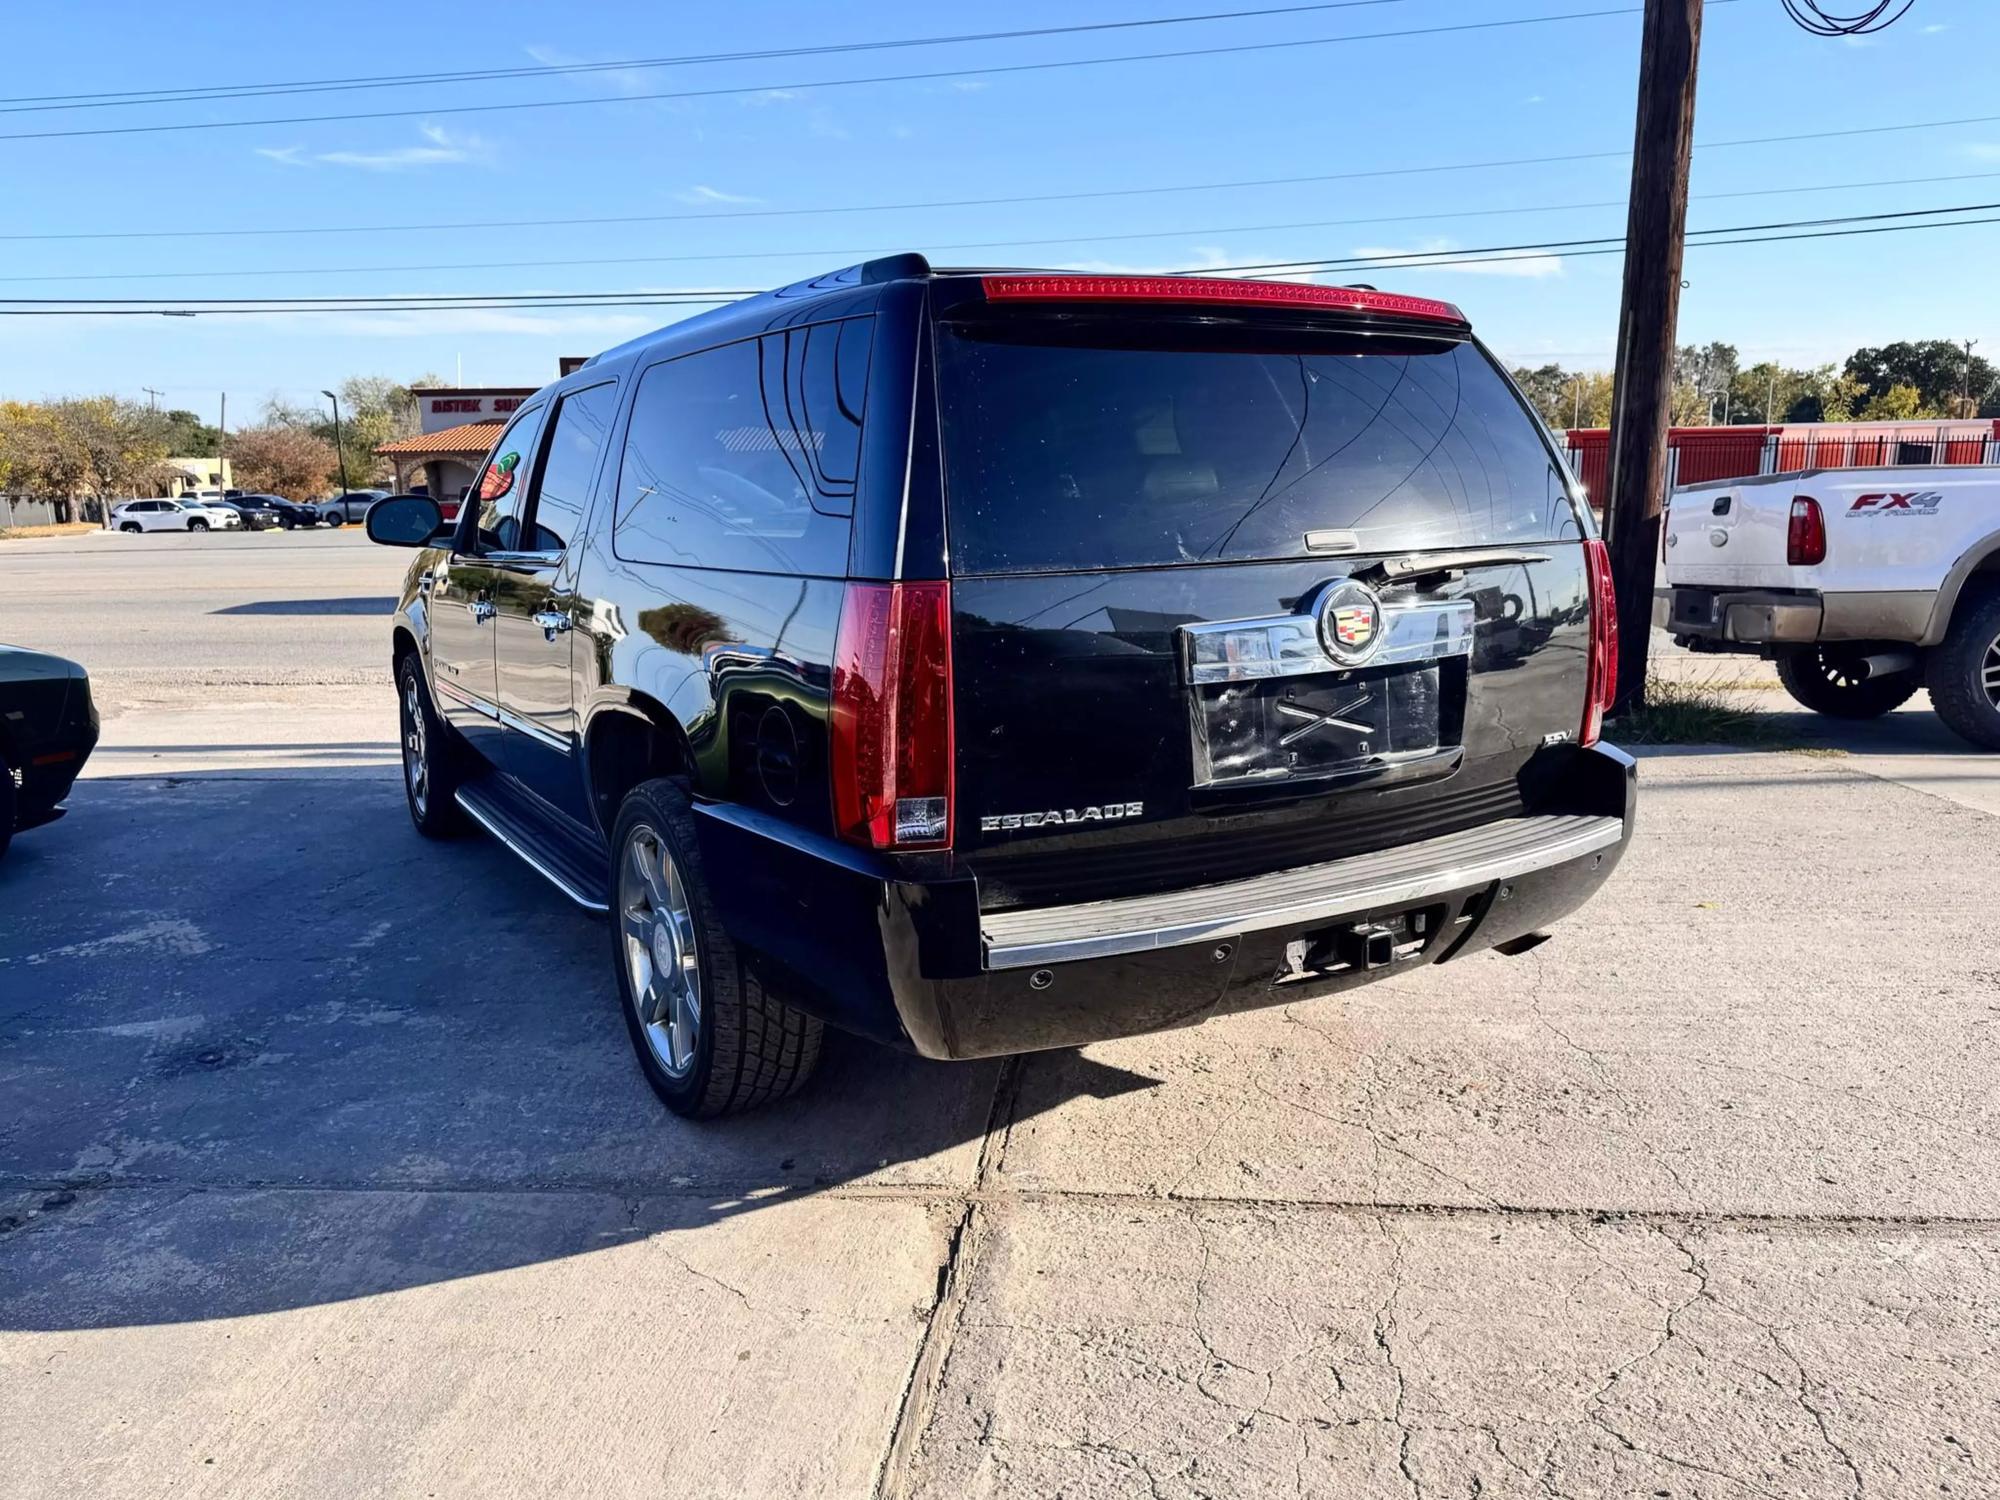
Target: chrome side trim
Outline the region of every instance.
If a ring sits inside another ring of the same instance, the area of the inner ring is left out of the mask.
[[[571,747],[567,740],[531,720],[501,706],[494,711],[503,726],[516,730],[541,743],[566,755],[570,753]]]
[[[487,832],[508,848],[576,904],[589,911],[602,914],[610,910],[609,904],[595,898],[580,890],[538,858],[531,850],[512,837],[474,801],[467,798],[462,787],[454,793],[454,802]]]
[[[1334,661],[1321,646],[1316,612],[1272,617],[1180,626],[1178,631],[1185,682],[1202,685],[1351,670],[1349,665]],[[1471,653],[1476,609],[1469,598],[1417,603],[1382,602],[1382,644],[1364,663],[1369,667],[1428,661]]]
[[[1432,897],[1549,868],[1619,845],[1626,829],[1620,817],[1554,815],[1506,820],[1385,851],[1214,886],[1066,907],[988,913],[981,919],[988,970],[1046,966],[1156,950],[1419,902]]]
[[[501,716],[501,710],[493,703],[443,679],[436,679],[433,686],[445,695],[483,715],[498,720]]]

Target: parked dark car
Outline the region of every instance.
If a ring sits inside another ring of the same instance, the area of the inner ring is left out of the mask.
[[[252,493],[233,498],[232,503],[240,506],[251,506],[265,514],[265,524],[287,529],[303,526],[309,527],[317,523],[317,513],[314,508],[279,496],[261,493]]]
[[[1607,559],[1574,483],[1533,412],[1451,305],[1373,291],[1230,280],[945,272],[901,255],[746,300],[609,351],[521,404],[449,530],[428,498],[397,498],[370,512],[372,538],[416,547],[392,629],[409,808],[420,831],[442,836],[469,814],[582,906],[609,914],[611,970],[645,1076],[673,1110],[710,1115],[786,1094],[813,1069],[824,1023],[941,1059],[1071,1046],[1327,993],[1479,949],[1524,952],[1611,874],[1633,826],[1634,762],[1598,740],[1617,650]]]
[[[270,529],[281,524],[280,512],[267,504],[262,496],[237,496],[206,502],[233,510],[241,517],[243,529],[252,531]]]
[[[317,508],[318,519],[327,526],[338,526],[351,522],[361,522],[375,503],[390,496],[388,491],[371,489],[344,492],[321,501]]]
[[[62,804],[98,739],[99,720],[84,667],[62,657],[0,644],[0,855],[4,855],[15,833],[57,820],[67,810]]]

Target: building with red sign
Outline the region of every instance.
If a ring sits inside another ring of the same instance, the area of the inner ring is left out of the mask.
[[[375,453],[389,459],[394,467],[396,492],[425,492],[443,502],[456,502],[472,482],[478,468],[514,411],[534,392],[534,388],[419,388],[413,391],[418,406],[419,434],[378,446]]]

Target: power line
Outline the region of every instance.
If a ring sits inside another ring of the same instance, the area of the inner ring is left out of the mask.
[[[230,313],[458,311],[507,311],[541,308],[605,308],[625,306],[714,305],[756,293],[745,291],[630,292],[487,294],[450,297],[413,294],[391,297],[366,296],[303,298],[128,299],[42,298],[0,299],[0,316],[96,315],[187,316]],[[1692,231],[1707,238],[1689,240],[1688,248],[1781,243],[1996,224],[2000,216],[1921,223],[1881,223],[1886,219],[2000,208],[2000,203],[1918,211],[1897,215],[1866,215]],[[1262,267],[1196,268],[1171,274],[1195,276],[1215,274],[1220,270],[1262,269],[1297,275],[1366,267],[1428,269],[1534,258],[1532,251],[1578,257],[1623,254],[1622,242],[1592,240],[1497,247],[1443,253],[1407,252],[1349,259],[1274,263]],[[1799,232],[1769,233],[1798,226],[1860,224],[1859,228],[1802,228]]]
[[[907,246],[851,246],[777,251],[744,250],[667,255],[531,259],[473,262],[157,271],[69,273],[0,276],[0,285],[63,282],[387,274],[679,264],[789,259],[822,261],[850,257],[860,259],[898,252]],[[1625,206],[1621,199],[1325,220],[1207,226],[1108,234],[1077,234],[1026,239],[925,243],[925,252],[1030,248],[1055,245],[1099,244],[1237,234],[1282,232],[1490,217],[1506,217]],[[1696,195],[1702,201],[1861,190],[1877,187],[1994,179],[1999,172],[1765,188]]]
[[[1071,25],[674,56],[437,72],[285,80],[243,84],[57,95],[0,97],[0,114],[185,103],[396,87],[417,84],[433,85],[640,71],[740,61],[752,61],[1028,39],[1250,19],[1409,3],[1405,0],[1319,0],[1313,3]]]
[[[567,228],[679,222],[706,222],[1068,202],[1284,186],[1295,186],[1627,159],[1630,151],[1614,149],[1536,156],[1348,170],[1340,172],[1187,184],[951,199],[663,214],[441,222],[419,225],[385,224],[306,227],[33,233],[0,233],[0,242],[94,240],[223,238],[406,232],[412,229],[447,231],[557,227]],[[1904,133],[2000,122],[2000,115],[1907,122],[1700,142],[1696,150],[1722,150],[1877,134]],[[1958,175],[1884,180],[1873,185],[1962,180]],[[1772,187],[1759,192],[1791,191]]]
[[[979,67],[689,90],[367,111],[368,119],[423,118],[516,111],[564,109],[608,104],[724,97],[969,77],[991,77],[1141,62],[1247,54],[1383,40],[1487,31],[1638,14],[1642,7],[1628,5],[1615,8],[1335,36]],[[354,115],[350,113],[212,121],[163,122],[142,125],[68,128],[50,131],[0,133],[0,141],[56,139],[188,132],[334,122],[352,123]],[[1711,5],[1734,4],[1741,0],[1707,0]]]

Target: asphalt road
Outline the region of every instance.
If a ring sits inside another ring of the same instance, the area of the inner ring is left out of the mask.
[[[91,636],[89,607],[58,612],[63,648],[172,705],[113,702],[104,762],[64,823],[22,837],[0,872],[0,1475],[25,1496],[1347,1496],[1972,1496],[2000,1493],[2000,959],[1988,933],[2000,869],[2000,759],[1962,753],[1914,711],[1850,737],[1848,753],[1659,752],[1645,758],[1642,833],[1608,890],[1544,948],[1405,975],[1353,995],[1011,1064],[944,1067],[840,1042],[806,1096],[751,1118],[695,1127],[663,1114],[637,1074],[607,982],[606,933],[487,840],[430,845],[408,829],[392,762],[372,739],[344,753],[335,710],[300,708],[296,733],[245,739],[267,687],[183,689],[151,668],[145,631],[233,653],[233,603],[366,596],[378,556],[339,536],[308,542],[327,567],[260,574],[262,540],[232,537],[156,576],[103,540],[132,618]],[[381,621],[325,615],[328,658],[366,670]],[[172,713],[189,738],[161,759],[128,736]],[[0,588],[0,640],[46,618]]]

